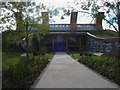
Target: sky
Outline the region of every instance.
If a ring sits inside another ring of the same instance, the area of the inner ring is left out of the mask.
[[[90,11],[86,10],[82,10],[80,7],[80,5],[75,5],[73,2],[76,0],[33,0],[38,3],[41,2],[45,5],[47,6],[45,7],[50,9],[61,8],[66,8],[67,9],[71,7],[71,6],[75,8],[76,10],[81,11],[92,13]],[[69,16],[65,16],[64,19],[61,19],[62,14],[63,16],[63,11],[59,11],[61,12],[56,16],[51,17],[53,18],[49,18],[50,22],[48,23],[52,24],[50,23],[55,24],[70,24],[70,14]],[[94,24],[95,22],[95,18],[93,21],[93,19],[90,15],[90,14],[78,12],[77,23],[78,24]],[[102,22],[103,26],[103,29],[114,29],[112,27],[110,28],[108,24],[103,20],[103,24]],[[109,18],[106,14],[106,18],[108,18],[109,20]],[[56,22],[51,22],[54,20]],[[8,23],[7,23],[8,25],[10,24]],[[102,2],[97,2],[100,3]],[[43,10],[46,11],[48,10]]]
[[[36,2],[40,2],[40,1],[44,3],[49,9],[49,7],[52,8],[50,7],[59,8],[66,8],[66,9],[71,7],[72,6],[76,9],[81,10],[79,11],[84,11],[79,7],[81,6],[78,6],[74,5],[73,1],[74,3],[74,0],[35,0]],[[88,24],[86,23],[91,23],[92,19],[89,15],[90,14],[86,14],[78,12],[77,23],[79,24],[83,24],[81,23],[86,24],[84,23]],[[58,16],[54,16],[52,19],[54,20],[56,24],[62,23],[65,24],[63,23],[67,24],[70,24],[70,16],[66,16],[62,21],[61,16],[63,15],[63,11],[60,11],[59,15]],[[92,23],[94,23],[93,21]]]
[[[78,0],[34,0],[37,2],[42,2],[48,7],[56,7],[54,8],[59,7],[68,8],[72,6],[73,7],[79,11],[83,11],[81,8],[80,4],[78,5],[76,5],[72,2],[76,1],[80,1]],[[95,23],[95,19],[93,19],[90,15],[90,14],[78,12],[77,23],[78,24],[94,24]],[[53,23],[57,24],[61,23],[62,25],[62,23],[65,24],[70,24],[70,16],[66,17],[64,18],[66,19],[61,20],[61,15],[62,17],[63,12],[61,11],[58,16],[54,16],[52,19],[56,22]],[[110,26],[106,23],[107,22],[103,20],[102,23],[103,29],[113,29],[114,31],[114,28],[112,27],[108,27]],[[102,0],[98,0],[98,2],[96,3],[101,4],[102,2]],[[106,13],[106,18],[109,19],[110,18]],[[89,9],[89,11],[85,11],[84,9],[84,12],[88,12],[91,13]],[[100,11],[104,12],[103,11],[102,8]],[[111,1],[116,1],[114,0],[108,0]],[[85,1],[87,0],[83,0]]]

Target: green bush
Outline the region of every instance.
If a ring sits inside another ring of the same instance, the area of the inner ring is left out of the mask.
[[[94,56],[89,57],[91,58],[85,58],[87,57],[81,58],[80,57],[78,61],[86,65],[99,73],[105,76],[115,82],[120,85],[120,59],[119,59],[115,57],[110,58],[106,57]]]
[[[3,78],[3,87],[6,88],[13,88],[14,85],[14,88],[29,88],[30,86],[31,85],[32,85],[35,80],[39,75],[48,63],[49,62],[48,60],[52,58],[55,55],[52,53],[48,53],[50,54],[46,54],[45,56],[34,56],[34,61],[32,58],[32,54],[29,54],[29,62],[27,62],[26,57],[26,56],[21,57],[18,62],[18,63],[14,65],[12,64],[10,64],[9,68],[4,71]]]
[[[79,59],[77,60],[82,63],[96,71],[106,77],[115,82],[119,85],[120,85],[120,58],[114,57],[103,57],[94,55],[90,53],[87,52],[73,53],[68,52],[69,55],[75,59]],[[80,54],[84,56],[83,57],[81,56],[80,55]],[[87,56],[85,56],[86,53]],[[90,54],[92,55],[90,56],[89,57]]]
[[[6,72],[5,70],[5,75],[8,83],[8,87],[10,87],[14,86],[16,88],[20,88],[18,87],[23,88],[24,88],[31,84],[36,78],[36,76],[38,76],[41,72],[48,62],[48,59],[45,57],[37,56],[36,55],[34,60],[32,60],[32,58],[28,61],[30,62],[27,62],[26,57],[21,57],[18,64],[11,66],[9,66],[9,70],[8,68]],[[4,79],[4,76],[3,77]]]
[[[10,45],[16,42],[17,41],[22,40],[25,36],[26,35],[22,32],[17,32],[13,30],[9,30],[2,32],[2,51],[4,51],[8,50],[6,51],[10,50],[11,50],[11,49]]]
[[[28,75],[29,71],[30,71],[27,64],[22,62],[18,63],[18,64],[14,66],[10,66],[10,69],[9,67],[8,71],[12,79],[17,80],[23,79],[24,77]]]

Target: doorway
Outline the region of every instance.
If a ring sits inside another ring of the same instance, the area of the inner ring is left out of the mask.
[[[66,45],[64,40],[62,36],[57,36],[55,40],[54,47],[55,52],[66,52]]]

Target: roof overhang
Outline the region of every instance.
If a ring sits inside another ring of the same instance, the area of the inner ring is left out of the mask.
[[[76,36],[83,35],[87,35],[87,32],[48,32],[47,31],[46,36],[50,36],[53,35],[51,36],[61,35],[64,36],[62,35],[66,36],[69,35],[69,36],[73,35]]]

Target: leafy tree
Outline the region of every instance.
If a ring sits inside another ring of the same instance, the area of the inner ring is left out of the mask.
[[[16,20],[17,25],[17,29],[15,29],[19,32],[21,32],[25,34],[26,35],[25,39],[26,37],[26,42],[27,60],[29,63],[29,58],[28,54],[29,50],[29,38],[30,40],[32,36],[33,38],[33,33],[40,34],[38,33],[42,33],[44,36],[45,34],[48,30],[48,27],[44,26],[46,25],[40,24],[41,22],[42,17],[40,15],[41,11],[45,9],[45,6],[44,5],[40,3],[41,4],[37,4],[34,2],[6,2],[2,4],[4,5],[3,6],[8,9],[12,11],[14,13]],[[3,17],[2,22],[3,20],[3,22],[7,20],[9,18],[5,19],[7,17]],[[11,7],[10,7],[6,5],[11,5]],[[41,38],[43,37],[39,37],[39,41],[40,39]],[[38,29],[35,29],[36,28]]]
[[[32,39],[32,47],[33,57],[33,61],[34,59],[34,55],[38,55],[39,49],[39,42],[36,36],[34,34],[34,37]]]
[[[4,14],[1,18],[1,23],[3,24],[7,23],[7,22],[11,24],[11,25],[6,27],[9,29],[11,29],[12,26],[15,25],[15,21],[16,19],[16,23],[17,25],[16,30],[23,30],[24,26],[23,28],[22,20],[23,22],[22,17],[22,7],[26,4],[23,2],[2,2],[2,6],[1,10],[2,10]],[[15,20],[13,19],[12,18],[14,18],[15,16]],[[6,11],[8,12],[6,13],[5,14]],[[10,20],[12,19],[12,21]],[[8,11],[9,10],[9,13]]]
[[[23,33],[17,32],[13,30],[8,30],[3,32],[2,33],[2,51],[6,51],[7,49],[7,51],[11,50],[10,45],[11,47],[11,44],[15,43],[15,42],[24,38],[24,37]]]
[[[69,15],[70,15],[70,12],[75,11],[81,12],[83,13],[87,13],[89,14],[94,18],[92,19],[96,18],[100,19],[100,18],[105,20],[109,25],[110,27],[112,26],[119,34],[120,36],[120,1],[116,0],[108,0],[110,1],[106,0],[74,0],[73,4],[74,2],[74,4],[79,6],[82,10],[81,11],[76,9],[76,8],[70,5],[67,5],[70,7],[66,9],[67,8],[57,8],[52,10],[48,10],[51,12],[56,11],[56,13],[59,13],[59,10],[63,10],[64,13],[61,17],[61,19],[64,19],[64,16]],[[101,11],[105,13],[105,15],[102,15],[97,12],[101,12]],[[110,16],[109,17],[108,19],[106,15]],[[91,13],[88,12],[91,11]],[[83,11],[84,10],[86,11]]]
[[[77,1],[75,1],[79,4],[78,5],[81,3],[82,4],[81,7],[83,10],[87,10],[91,9],[91,10],[93,13],[93,18],[97,18],[96,17],[104,19],[108,24],[109,22],[110,28],[112,26],[119,34],[120,36],[120,2],[117,0],[111,0],[113,1],[109,0],[111,1],[105,0],[88,0],[84,1],[79,1],[81,2]],[[109,18],[108,20],[105,15],[103,16],[102,16],[99,14],[97,13],[100,12],[101,10],[106,14],[108,14]],[[117,27],[118,25],[118,29]]]

